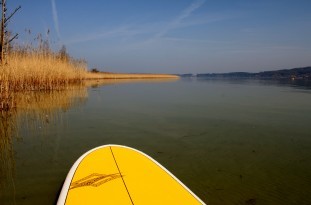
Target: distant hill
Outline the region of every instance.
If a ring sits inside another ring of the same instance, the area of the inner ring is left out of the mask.
[[[183,75],[179,75],[182,77],[191,77],[195,76],[199,78],[249,78],[270,79],[311,79],[311,66],[308,67],[288,69],[287,69],[272,71],[265,71],[256,73],[242,72],[219,73],[209,73],[193,75],[189,74]]]

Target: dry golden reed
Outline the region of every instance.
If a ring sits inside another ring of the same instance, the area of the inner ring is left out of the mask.
[[[85,78],[86,72],[86,64],[81,61],[76,61],[68,59],[62,59],[52,52],[42,53],[44,52],[27,52],[13,51],[8,56],[7,63],[0,67],[0,93],[8,91],[10,92],[15,91],[44,90],[51,90],[60,89],[70,84],[80,82]]]

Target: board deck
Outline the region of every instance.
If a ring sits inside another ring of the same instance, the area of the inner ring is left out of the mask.
[[[58,205],[83,204],[103,204],[134,205],[157,204],[185,204],[189,205],[196,204],[205,204],[197,196],[173,175],[161,165],[149,156],[139,151],[132,148],[118,145],[106,145],[92,149],[80,157],[75,163],[68,174],[62,189],[57,203]]]

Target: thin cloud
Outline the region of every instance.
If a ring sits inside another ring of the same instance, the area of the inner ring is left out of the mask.
[[[129,30],[128,26],[123,26],[110,30],[106,31],[102,31],[85,34],[86,35],[74,37],[69,40],[66,41],[67,44],[73,44],[85,42],[96,40],[104,38],[120,36],[133,35],[135,35],[135,32],[130,30]]]
[[[60,39],[60,32],[59,27],[58,14],[56,5],[55,0],[51,0],[52,8],[52,12],[54,24],[54,26],[58,39]]]
[[[123,25],[119,27],[105,31],[101,31],[93,32],[86,34],[82,36],[77,36],[66,41],[67,44],[73,44],[85,42],[90,41],[117,36],[127,38],[125,37],[130,37],[142,34],[150,34],[149,38],[145,39],[138,44],[147,44],[152,42],[157,39],[162,37],[171,30],[181,27],[185,27],[193,25],[210,23],[209,22],[214,20],[195,22],[192,23],[188,22],[186,23],[182,21],[189,17],[194,11],[195,11],[205,4],[205,0],[196,0],[185,9],[176,17],[172,21],[167,24],[160,23],[156,23],[144,25]],[[55,15],[57,18],[57,13],[55,8]],[[137,42],[134,44],[137,46]]]
[[[164,36],[165,34],[171,30],[176,28],[179,27],[183,20],[189,17],[191,14],[205,4],[205,0],[198,0],[194,2],[184,10],[182,11],[180,15],[175,18],[168,26],[161,31],[156,34],[154,38],[160,38]]]

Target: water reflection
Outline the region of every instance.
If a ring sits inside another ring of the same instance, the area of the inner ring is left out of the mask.
[[[0,172],[0,197],[11,195],[15,195],[14,177],[15,169],[14,153],[13,146],[13,142],[12,137],[15,131],[16,123],[16,109],[9,110],[5,110],[5,106],[2,110],[1,108],[0,117]]]
[[[151,83],[168,82],[173,80],[158,80],[154,79],[152,80],[94,80],[86,81],[83,85],[71,86],[64,90],[44,92],[34,91],[10,93],[8,92],[0,92],[0,202],[5,201],[5,204],[16,204],[15,199],[16,191],[15,187],[16,173],[16,164],[15,160],[16,156],[16,150],[14,150],[14,145],[18,140],[22,141],[26,135],[39,134],[40,136],[44,136],[44,128],[46,128],[52,124],[59,123],[62,114],[68,110],[84,104],[88,97],[88,87],[95,87],[118,84],[131,83]],[[56,139],[57,142],[54,148],[54,154],[53,159],[56,161],[60,139]]]
[[[8,138],[1,136],[1,155],[0,204],[52,204],[72,163],[84,152],[95,146],[108,143],[123,144],[137,148],[149,154],[170,170],[208,204],[311,204],[309,194],[311,187],[311,153],[310,130],[311,112],[310,103],[311,99],[310,90],[304,89],[293,89],[288,85],[267,86],[269,81],[260,82],[251,80],[211,81],[198,81],[193,77],[192,82],[182,81],[175,83],[146,85],[147,82],[155,83],[159,81],[148,81],[136,80],[132,81],[118,80],[86,82],[87,87],[79,87],[62,91],[44,93],[32,92],[5,97],[7,105],[12,105],[11,113],[3,112],[1,132],[7,133]],[[139,83],[143,85],[117,86],[121,83]],[[99,89],[87,88],[92,87],[105,86]]]
[[[288,79],[281,79],[277,80],[259,80],[259,83],[266,85],[283,86],[288,86],[293,88],[302,89],[306,89],[310,90],[311,88],[311,81],[309,80],[298,79],[294,80]]]
[[[165,83],[178,81],[179,80],[175,78],[169,79],[162,78],[164,79],[101,79],[103,80],[99,79],[89,80],[85,81],[85,85],[88,87],[96,88],[97,87],[109,85],[129,84],[136,83]]]
[[[30,130],[38,130],[37,128],[45,126],[57,118],[60,112],[58,111],[65,111],[74,106],[81,105],[87,98],[87,88],[83,86],[78,86],[74,87],[71,87],[65,90],[46,92],[26,92],[10,93],[6,92],[0,93],[1,96],[0,101],[0,177],[0,199],[15,199],[15,163],[14,140],[22,139],[23,136],[18,136],[18,132],[21,126],[35,128]],[[14,200],[12,203],[15,204]]]
[[[298,89],[307,90],[311,90],[311,80],[303,79],[297,79],[293,80],[289,79],[258,79],[238,78],[205,78],[201,77],[199,78],[195,78],[196,81],[197,80],[201,82],[216,82],[218,81],[222,83],[226,82],[232,84],[257,84],[269,86],[275,86],[290,87]],[[184,80],[189,81],[193,81],[194,79],[190,79],[184,78]]]

